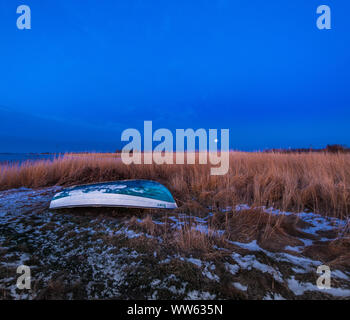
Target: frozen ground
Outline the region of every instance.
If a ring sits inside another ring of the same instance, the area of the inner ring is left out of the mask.
[[[310,213],[299,213],[298,218],[306,223],[300,230],[304,236],[296,236],[299,245],[287,244],[280,251],[263,249],[257,238],[247,242],[235,241],[230,237],[225,237],[225,230],[208,227],[213,216],[211,212],[202,216],[191,216],[186,214],[170,212],[154,212],[151,227],[144,228],[145,215],[140,213],[136,220],[127,214],[110,214],[104,208],[87,215],[81,210],[58,212],[48,210],[49,201],[59,187],[33,190],[24,188],[0,192],[0,299],[199,299],[350,299],[350,274],[348,256],[331,266],[331,289],[321,289],[317,288],[316,281],[320,275],[316,273],[317,267],[328,263],[324,258],[316,259],[307,255],[315,247],[324,248],[328,243],[338,241],[342,235],[333,230],[346,229],[347,222]],[[210,248],[207,254],[194,251],[182,250],[170,240],[169,233],[176,237],[185,226],[211,239]],[[31,267],[31,290],[20,290],[16,287],[17,267],[24,264]],[[271,209],[260,208],[273,216],[288,216],[297,214]],[[250,211],[248,205],[238,205],[233,211]],[[226,213],[232,214],[232,208],[227,208]]]

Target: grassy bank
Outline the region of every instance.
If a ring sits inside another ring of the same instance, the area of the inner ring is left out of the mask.
[[[230,157],[230,172],[224,176],[209,176],[211,165],[125,165],[114,155],[68,155],[56,160],[1,167],[0,184],[4,191],[0,191],[0,299],[348,299],[350,295],[350,253],[349,222],[312,213],[293,214],[261,207],[267,206],[296,212],[307,209],[345,219],[349,208],[349,155],[327,154],[322,153],[300,154],[246,153],[231,152]],[[47,208],[53,196],[62,187],[48,187],[55,185],[69,185],[132,178],[152,179],[163,183],[171,190],[179,206],[178,210],[107,208],[78,208],[53,211]],[[33,269],[32,290],[22,291],[16,287],[17,267],[24,264]],[[320,290],[316,285],[317,267],[321,265],[328,265],[332,271],[332,289]]]
[[[79,208],[54,211],[48,210],[48,203],[60,187],[53,187],[35,190],[27,189],[0,191],[0,299],[308,299],[350,299],[350,277],[349,230],[339,234],[335,220],[314,214],[290,215],[269,213],[259,209],[250,209],[246,206],[239,206],[231,210],[185,214],[174,210],[149,210],[110,208]],[[16,286],[18,265],[28,265],[32,270],[32,290],[19,290]],[[332,289],[320,290],[316,285],[318,266],[324,264],[332,269]]]
[[[77,156],[67,155],[53,161],[41,161],[33,163],[24,163],[20,166],[12,166],[6,165],[0,166],[0,190],[22,187],[38,188],[59,185],[66,186],[86,183],[136,178],[157,180],[167,186],[173,194],[182,211],[194,213],[208,207],[221,209],[243,203],[255,206],[264,206],[296,211],[309,210],[323,214],[341,218],[349,216],[350,208],[350,155],[346,154],[313,153],[305,154],[253,153],[230,152],[230,170],[225,176],[213,176],[209,174],[211,165],[125,165],[118,158],[99,154],[81,155]]]

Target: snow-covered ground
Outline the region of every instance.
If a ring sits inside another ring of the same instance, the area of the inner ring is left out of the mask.
[[[197,216],[178,213],[158,214],[153,217],[153,224],[160,229],[170,224],[170,230],[175,235],[186,226],[212,239],[225,239],[225,244],[214,243],[209,254],[200,256],[181,251],[178,247],[170,248],[169,244],[162,234],[152,234],[135,227],[128,223],[132,216],[115,216],[101,215],[81,215],[73,211],[57,212],[48,210],[50,200],[55,192],[60,191],[60,186],[36,190],[23,188],[4,191],[0,192],[0,298],[19,299],[59,298],[70,299],[100,299],[109,298],[126,299],[130,298],[143,299],[229,299],[233,298],[258,299],[278,299],[319,298],[330,299],[350,297],[350,271],[345,268],[331,268],[331,289],[319,289],[315,282],[320,275],[316,271],[318,267],[326,262],[303,255],[304,250],[318,243],[335,240],[340,236],[324,237],[324,232],[346,227],[349,222],[312,213],[298,213],[284,212],[270,208],[260,208],[265,212],[274,216],[285,216],[296,215],[308,226],[301,229],[306,238],[298,237],[302,245],[288,245],[280,252],[270,251],[260,246],[257,239],[247,242],[233,241],[225,237],[225,231],[211,227],[209,222],[213,215]],[[20,290],[16,287],[17,267],[24,264],[31,268],[31,290]],[[249,211],[249,205],[237,205],[234,211]],[[144,217],[140,215],[136,222],[141,225]],[[225,212],[232,212],[232,208],[227,208]]]

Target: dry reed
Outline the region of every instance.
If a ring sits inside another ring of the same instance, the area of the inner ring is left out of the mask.
[[[323,214],[343,218],[349,216],[350,208],[350,154],[311,153],[297,154],[230,152],[230,170],[225,176],[210,176],[210,164],[204,165],[153,164],[149,165],[126,165],[117,157],[98,154],[82,154],[78,156],[66,155],[52,161],[25,162],[20,165],[0,165],[0,190],[22,187],[36,188],[57,185],[68,186],[78,184],[126,179],[150,179],[159,181],[168,187],[182,209],[195,210],[204,210],[208,207],[221,209],[243,203],[255,206],[270,206],[284,210],[291,210],[295,211],[310,210]]]

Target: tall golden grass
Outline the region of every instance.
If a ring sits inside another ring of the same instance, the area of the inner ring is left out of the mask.
[[[311,210],[323,214],[338,217],[344,217],[349,216],[350,208],[350,154],[313,153],[295,154],[230,152],[230,168],[228,174],[221,176],[210,176],[211,164],[179,165],[156,164],[146,165],[125,165],[117,157],[98,154],[81,155],[77,156],[66,155],[52,161],[26,162],[19,166],[15,165],[0,165],[0,190],[22,187],[36,188],[57,185],[68,186],[78,184],[126,179],[151,179],[159,181],[168,187],[183,210],[204,210],[208,207],[217,208],[224,208],[238,204],[245,203],[255,206],[265,206],[294,211]]]

